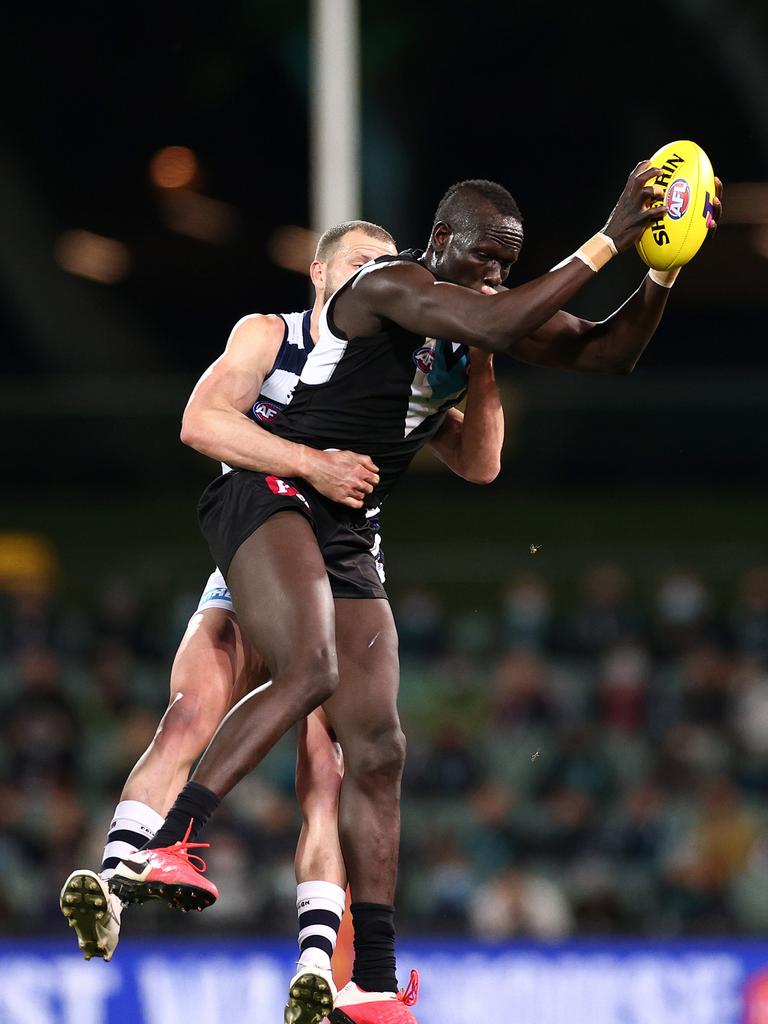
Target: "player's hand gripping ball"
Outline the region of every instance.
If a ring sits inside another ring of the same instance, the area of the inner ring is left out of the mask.
[[[696,254],[706,237],[715,213],[714,201],[716,193],[713,169],[708,156],[698,144],[692,141],[682,140],[665,145],[650,158],[650,166],[661,168],[661,173],[647,182],[648,186],[657,186],[658,195],[653,202],[653,206],[668,206],[668,211],[652,221],[636,244],[637,251],[645,263],[656,270],[663,271],[684,265]]]

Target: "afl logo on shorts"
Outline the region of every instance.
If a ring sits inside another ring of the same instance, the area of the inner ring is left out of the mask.
[[[418,369],[427,375],[431,370],[434,364],[435,354],[434,349],[430,347],[422,347],[413,352],[413,360]]]
[[[275,418],[281,410],[281,406],[260,398],[253,406],[253,415],[255,420],[259,422],[268,422]]]
[[[309,504],[303,495],[291,484],[273,475],[267,475],[265,480],[270,490],[276,495],[297,497],[301,501],[309,508]]]
[[[686,213],[690,202],[691,192],[689,183],[684,178],[677,178],[669,186],[667,192],[666,199],[668,207],[668,216],[673,220],[680,220]]]

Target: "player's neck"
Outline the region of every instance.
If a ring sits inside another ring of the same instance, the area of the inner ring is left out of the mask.
[[[317,297],[312,308],[310,319],[310,332],[313,342],[317,343],[319,335],[319,322],[320,316],[324,303],[319,297]]]
[[[424,253],[418,260],[423,266],[437,276],[439,276],[437,266],[438,268],[438,259],[437,255],[430,244]]]

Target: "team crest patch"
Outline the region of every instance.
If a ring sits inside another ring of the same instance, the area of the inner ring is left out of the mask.
[[[265,478],[268,486],[273,494],[284,496],[292,496],[297,497],[309,509],[309,505],[305,497],[291,484],[273,475],[269,475]]]
[[[435,353],[434,348],[425,346],[418,349],[413,353],[413,360],[418,369],[427,375],[432,369],[435,358]]]
[[[260,398],[253,406],[253,414],[255,419],[260,422],[268,422],[275,418],[281,410],[282,407],[272,402]]]

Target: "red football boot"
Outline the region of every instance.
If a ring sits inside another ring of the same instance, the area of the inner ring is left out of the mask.
[[[353,981],[349,983],[338,993],[334,1009],[328,1019],[331,1024],[417,1024],[416,1019],[406,1007],[414,1006],[418,998],[419,980],[418,972],[412,969],[408,986],[396,994],[392,993],[374,993],[362,991]]]
[[[183,840],[164,848],[140,850],[119,863],[109,881],[110,890],[117,895],[123,904],[141,903],[154,899],[166,899],[171,907],[187,911],[191,909],[202,910],[215,902],[219,895],[218,888],[201,874],[206,870],[205,862],[197,855],[188,853],[190,849],[209,847],[209,843],[191,843],[187,841],[191,828],[191,821]]]

